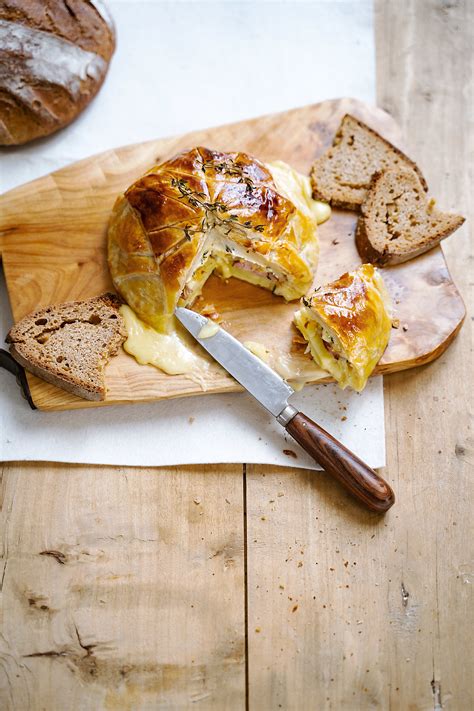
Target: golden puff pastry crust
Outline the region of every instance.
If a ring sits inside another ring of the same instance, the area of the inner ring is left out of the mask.
[[[140,318],[157,329],[164,331],[177,304],[188,305],[199,295],[205,282],[213,271],[225,278],[233,276],[267,288],[289,300],[301,297],[310,287],[317,265],[319,249],[316,231],[317,221],[314,213],[296,206],[284,189],[279,189],[269,167],[246,153],[225,153],[197,147],[154,167],[134,183],[116,201],[109,224],[108,239],[108,258],[110,270],[116,289]]]
[[[309,298],[303,298],[301,309],[295,313],[295,323],[308,343],[311,354],[318,365],[329,372],[343,389],[348,385],[359,392],[365,387],[367,380],[387,347],[392,327],[390,298],[379,271],[372,264],[363,264],[354,271],[343,275],[335,281],[318,289]]]

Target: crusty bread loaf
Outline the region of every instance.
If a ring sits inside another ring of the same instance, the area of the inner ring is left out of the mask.
[[[0,4],[0,145],[20,144],[51,133],[65,126],[79,114],[97,93],[105,77],[115,45],[115,33],[112,20],[102,0],[18,0],[3,0]]]
[[[428,201],[422,185],[416,173],[412,169],[401,168],[388,170],[374,175],[366,198],[362,206],[356,232],[356,244],[362,259],[381,266],[401,263],[413,258],[431,249],[463,224],[464,218],[458,215],[440,212],[434,208],[434,200]]]
[[[70,302],[51,306],[28,315],[16,324],[10,331],[7,338],[12,356],[26,369],[41,378],[76,395],[89,400],[103,400],[105,396],[104,368],[109,358],[115,355],[126,337],[124,322],[119,312],[120,301],[114,294],[106,294],[84,301]]]
[[[425,190],[427,190],[426,182],[417,165],[398,149],[361,121],[346,113],[343,118],[334,139],[332,147],[315,162],[312,168],[311,177],[314,198],[328,202],[333,206],[356,210],[362,204],[374,173],[390,168],[409,167],[416,172]]]

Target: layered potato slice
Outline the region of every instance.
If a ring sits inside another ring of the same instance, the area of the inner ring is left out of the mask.
[[[392,326],[390,298],[380,274],[376,268],[370,264],[363,264],[354,271],[343,275],[335,281],[325,286],[319,287],[312,295],[302,299],[302,307],[295,313],[294,322],[307,342],[311,355],[318,365],[331,374],[342,388],[349,386],[358,391],[363,390],[369,377],[387,347]]]

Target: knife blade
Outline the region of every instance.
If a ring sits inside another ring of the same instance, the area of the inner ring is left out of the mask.
[[[265,363],[251,352],[241,343],[225,330],[219,327],[216,333],[208,337],[200,338],[199,335],[204,327],[209,323],[209,319],[197,313],[182,307],[177,307],[174,314],[186,329],[215,360],[221,365],[256,399],[274,416],[278,417],[288,405],[288,398],[295,392],[282,378]]]
[[[177,307],[174,312],[178,320],[207,352],[228,372],[262,405],[269,411],[286,430],[324,470],[340,481],[352,495],[372,510],[381,513],[385,512],[393,505],[395,498],[392,489],[379,475],[340,442],[288,402],[294,391],[280,376],[229,333],[204,316],[183,307]],[[204,327],[213,323],[213,328],[207,334]]]

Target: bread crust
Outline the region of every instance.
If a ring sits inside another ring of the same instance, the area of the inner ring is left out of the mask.
[[[360,207],[361,203],[347,200],[342,200],[332,197],[328,194],[314,188],[313,191],[313,198],[320,201],[329,203],[332,207],[339,208],[352,211],[358,211]]]
[[[17,145],[51,134],[71,122],[89,103],[98,92],[105,78],[115,46],[115,30],[109,15],[98,0],[68,0],[67,4],[54,0],[6,0],[0,4],[0,145]]]
[[[415,162],[411,160],[408,156],[373,129],[360,120],[350,114],[345,114],[342,120],[333,140],[332,147],[316,160],[311,169],[311,178],[314,198],[330,203],[332,206],[355,211],[359,210],[364,199],[368,188],[367,184],[361,185],[356,189],[352,188],[346,188],[346,197],[342,198],[334,193],[335,187],[320,188],[318,173],[330,160],[335,150],[341,144],[346,130],[349,124],[356,124],[357,128],[371,136],[386,147],[387,153],[394,155],[401,159],[405,165],[409,166],[416,172],[425,191],[429,188],[421,171]],[[379,172],[379,168],[375,168],[373,172]],[[355,195],[356,190],[360,191],[359,195]]]
[[[373,218],[373,213],[376,209],[376,201],[381,184],[384,180],[387,172],[396,172],[394,171],[382,171],[374,174],[365,200],[361,207],[361,213],[358,219],[355,236],[357,249],[362,260],[382,267],[406,262],[432,249],[462,225],[466,219],[462,216],[449,214],[449,218],[454,218],[452,224],[440,230],[430,238],[425,236],[422,242],[417,245],[414,241],[410,247],[403,253],[390,252],[390,242],[385,242],[383,249],[377,249],[370,237],[370,223]],[[422,209],[427,209],[425,204]]]
[[[10,352],[14,359],[27,371],[53,385],[84,399],[92,401],[102,401],[105,397],[105,386],[101,388],[89,388],[83,387],[78,384],[73,383],[65,378],[53,373],[24,357],[15,345],[10,345]]]
[[[384,252],[377,251],[372,245],[368,237],[365,220],[361,214],[358,220],[355,235],[356,246],[362,261],[383,267],[389,262],[389,256]]]
[[[126,337],[125,325],[118,310],[122,302],[116,295],[109,293],[84,301],[67,302],[36,311],[26,316],[11,328],[6,339],[10,346],[10,352],[17,362],[34,375],[77,396],[88,400],[99,401],[104,399],[106,393],[104,375],[104,367],[109,358],[115,355]],[[66,351],[57,346],[53,353],[49,352],[46,358],[41,349],[43,327],[48,335],[63,330],[66,339],[70,324],[78,324],[77,328],[82,330],[81,346],[75,341],[71,341],[69,349],[83,347],[86,355],[92,355],[93,369],[85,378],[82,371],[73,366],[68,372],[64,372],[52,356],[60,356],[62,361],[68,358]],[[97,309],[102,315],[114,320],[107,331],[101,331],[99,345],[88,339],[94,328],[98,329],[102,319],[95,321],[92,317]]]

